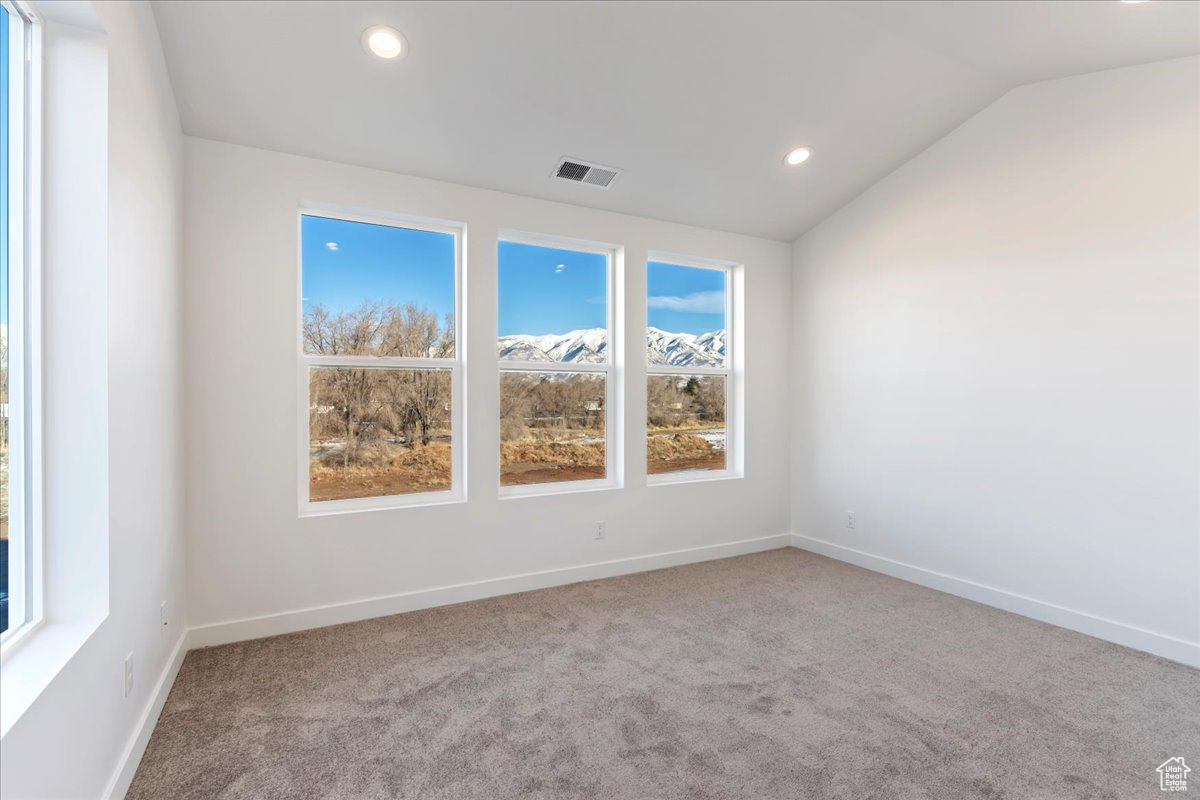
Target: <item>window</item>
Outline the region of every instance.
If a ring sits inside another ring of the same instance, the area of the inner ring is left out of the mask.
[[[730,417],[733,377],[730,335],[732,267],[703,263],[676,263],[679,259],[668,261],[651,260],[647,267],[647,469],[650,482],[709,477],[732,473]]]
[[[546,492],[548,483],[570,490],[616,486],[617,463],[614,450],[614,398],[619,396],[615,361],[613,283],[614,250],[599,246],[509,235],[498,243],[498,355],[500,363],[500,480],[502,496]]]
[[[302,511],[314,512],[381,507],[462,499],[463,449],[463,393],[460,308],[461,229],[447,224],[416,223],[307,211],[301,213],[301,394],[303,402],[301,448]]]
[[[27,160],[28,80],[26,56],[31,24],[6,1],[0,11],[0,231],[0,637],[6,639],[34,617],[32,553],[34,532],[31,510],[33,462],[33,377],[30,357],[30,296],[32,276],[25,245],[28,222]]]

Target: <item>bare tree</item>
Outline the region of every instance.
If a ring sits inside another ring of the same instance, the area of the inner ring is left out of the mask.
[[[386,310],[375,303],[367,302],[354,309],[332,314],[320,304],[305,314],[303,333],[307,352],[325,354],[350,355],[378,355],[380,335],[385,321]]]
[[[701,419],[724,422],[726,410],[726,378],[718,376],[706,376],[700,378],[695,395],[695,399]]]
[[[434,313],[410,303],[402,307],[391,305],[383,310],[380,349],[380,355],[415,358],[430,357],[445,358],[452,357],[454,352],[453,318],[448,314],[443,327]],[[450,397],[449,373],[433,370],[408,370],[404,378],[406,412],[411,416],[419,433],[421,445],[429,445],[434,427],[446,423]]]
[[[647,387],[647,423],[656,427],[668,427],[677,426],[694,413],[695,403],[693,397],[685,392],[686,382],[674,376],[649,376]]]
[[[444,324],[440,324],[436,314],[409,302],[403,307],[391,304],[383,308],[380,313],[380,332],[379,355],[415,358],[431,357],[448,358],[454,355],[454,343],[453,315],[447,315]]]
[[[341,451],[343,468],[362,461],[362,448],[365,440],[378,436],[378,419],[382,410],[372,370],[360,368],[319,367],[312,370],[310,376],[310,421],[314,431],[327,435],[334,432],[344,439]]]
[[[525,435],[528,429],[527,420],[532,408],[531,390],[535,383],[531,381],[531,376],[525,373],[502,372],[500,378],[499,408],[500,420],[500,433],[502,441],[510,441],[518,439]]]
[[[429,445],[436,430],[449,425],[451,382],[448,370],[424,369],[315,367],[310,376],[310,425],[314,436],[329,439],[341,439],[341,459],[343,468],[366,462],[368,446],[380,443],[387,434],[402,437],[410,446],[416,442]],[[365,303],[354,309],[331,314],[323,305],[309,309],[304,318],[303,333],[306,351],[323,354],[416,357],[452,357],[454,350],[453,318],[448,316],[443,327],[434,313],[411,304],[402,307],[392,304]]]

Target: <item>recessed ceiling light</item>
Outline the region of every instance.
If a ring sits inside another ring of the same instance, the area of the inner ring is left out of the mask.
[[[788,152],[784,159],[784,163],[790,166],[794,166],[799,165],[805,162],[810,158],[812,153],[811,148],[804,146],[795,148]]]
[[[381,59],[390,60],[396,60],[406,56],[409,48],[405,37],[395,29],[381,24],[367,29],[363,34],[362,38],[363,46],[370,52]]]

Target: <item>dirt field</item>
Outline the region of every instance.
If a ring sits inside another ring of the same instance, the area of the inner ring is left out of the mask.
[[[692,458],[661,460],[653,460],[648,458],[647,463],[648,474],[660,474],[688,470],[723,470],[725,466],[724,451],[713,451],[710,455]]]
[[[386,472],[381,471],[371,475],[355,475],[341,476],[333,474],[314,475],[310,477],[309,497],[312,502],[321,501],[354,498],[385,496],[434,491],[448,491],[451,487],[449,473],[443,482],[414,483],[409,473],[401,469],[394,469]]]
[[[451,487],[451,450],[449,441],[443,439],[424,447],[390,446],[373,455],[373,463],[342,469],[336,444],[314,445],[310,467],[309,500],[317,501],[407,494],[421,492],[448,491]],[[541,429],[524,439],[501,443],[500,484],[505,486],[601,479],[605,477],[605,444],[602,430],[584,430],[552,433]],[[647,443],[647,468],[649,475],[688,470],[720,470],[725,468],[725,450],[712,444],[712,428],[651,429]]]
[[[597,479],[605,477],[606,459],[603,432],[595,430],[583,430],[567,432],[550,432],[542,430],[531,432],[531,436],[501,444],[500,482],[503,486]]]
[[[320,501],[405,494],[420,492],[447,491],[451,489],[451,447],[449,442],[435,441],[426,446],[408,447],[404,445],[391,446],[375,454],[374,463],[342,469],[334,452],[321,455],[328,446],[314,447],[310,469],[309,497],[311,501]]]
[[[567,481],[601,479],[605,477],[605,466],[583,466],[540,465],[536,464],[508,464],[501,467],[501,485],[505,486],[560,482]]]
[[[725,451],[723,447],[716,447],[707,439],[697,433],[693,427],[680,429],[650,429],[647,444],[647,470],[649,474],[660,474],[688,470],[721,470],[725,468]],[[709,433],[712,429],[706,429],[704,433]]]

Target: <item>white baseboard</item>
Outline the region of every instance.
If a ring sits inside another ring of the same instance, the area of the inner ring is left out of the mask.
[[[177,642],[102,797],[106,800],[121,800],[127,792],[187,652],[191,649],[258,638],[461,602],[711,560],[792,546],[788,533],[765,537],[641,556],[460,584],[189,628]]]
[[[960,578],[800,534],[792,534],[791,539],[793,547],[822,555],[971,600],[1195,667],[1200,667],[1200,644],[1187,641]]]
[[[792,544],[788,533],[751,539],[535,572],[433,588],[193,627],[189,631],[189,646],[193,648],[211,646],[283,634],[456,603],[710,560],[787,547]]]
[[[138,721],[137,725],[118,762],[117,767],[102,796],[103,800],[120,800],[125,797],[148,744],[161,712],[177,676],[189,647],[189,636],[186,629],[176,643]]]
[[[823,555],[888,575],[1196,667],[1200,667],[1200,644],[1193,643],[829,542],[798,534],[783,534],[452,585],[189,628],[177,642],[103,796],[107,800],[119,800],[125,796],[188,649],[218,645],[468,601],[776,549],[789,546]]]

